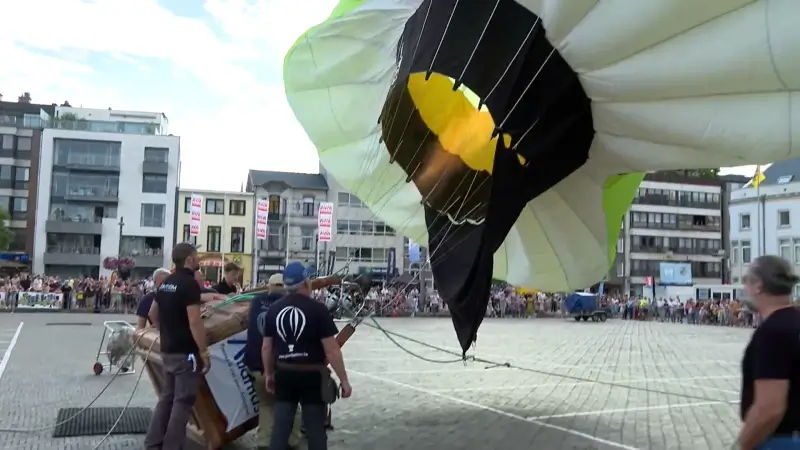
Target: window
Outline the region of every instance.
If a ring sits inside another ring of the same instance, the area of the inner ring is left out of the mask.
[[[230,200],[229,209],[229,214],[237,216],[244,216],[246,213],[246,201],[242,200]]]
[[[191,209],[191,196],[188,196],[184,198],[184,211],[185,213],[189,213]]]
[[[732,241],[731,246],[731,254],[732,264],[737,265],[739,264],[740,256],[739,250],[740,250],[738,241]]]
[[[230,251],[233,253],[244,253],[245,241],[245,228],[241,227],[231,227],[231,234]]]
[[[8,165],[0,165],[0,180],[6,181],[10,181],[13,180],[14,174],[14,166]]]
[[[2,135],[2,149],[5,150],[13,150],[14,146],[14,136],[12,135]]]
[[[379,263],[386,262],[388,253],[388,250],[384,248],[356,247],[336,247],[336,260],[348,260],[360,262],[374,262]]]
[[[142,180],[142,193],[167,193],[167,175],[150,175],[144,174]]]
[[[209,226],[207,230],[207,236],[206,251],[211,252],[220,252],[221,242],[221,235],[222,231],[221,227],[217,226]]]
[[[303,217],[313,217],[317,214],[314,209],[315,204],[314,202],[314,198],[305,197],[303,198],[302,213]]]
[[[140,226],[145,227],[163,228],[165,225],[166,204],[159,204],[143,203],[141,207],[141,215]]]
[[[28,203],[28,198],[24,197],[13,197],[11,201],[11,209],[10,213],[12,219],[18,220],[22,220],[27,217]]]
[[[788,261],[792,261],[792,242],[788,239],[780,239],[778,244],[779,248],[779,253],[780,257]]]
[[[747,264],[751,263],[751,257],[752,259],[750,241],[741,241],[741,259],[742,263]]]
[[[17,140],[17,150],[20,151],[31,151],[32,145],[32,141],[30,137],[18,137]]]
[[[206,205],[205,212],[209,214],[224,214],[224,199],[212,199],[210,198],[206,200]]]
[[[778,226],[781,227],[789,227],[790,225],[790,214],[788,210],[783,210],[785,211],[779,211],[778,214]]]
[[[751,227],[750,218],[750,214],[740,214],[740,230],[749,230]]]
[[[269,195],[269,214],[280,214],[281,210],[281,200],[280,196],[276,195]]]
[[[301,227],[301,246],[303,251],[309,251],[313,249],[313,244],[315,237],[316,231],[316,227]]]
[[[793,179],[793,175],[785,175],[787,176],[782,176],[778,178],[777,183],[778,184],[784,184],[788,183]]]
[[[14,167],[14,178],[13,189],[27,189],[29,180],[30,170],[28,167]]]
[[[190,229],[190,225],[186,223],[183,227],[183,234],[181,243],[182,242],[187,242],[193,244],[191,245],[196,245],[197,237],[198,236],[191,236]]]
[[[144,151],[144,161],[149,162],[164,163],[168,162],[169,149],[165,148],[158,148],[146,147]]]
[[[339,206],[346,206],[360,208],[365,206],[355,195],[348,193],[344,192],[340,192],[337,196],[337,201]]]
[[[116,168],[120,168],[121,148],[121,142],[97,141],[92,141],[65,139],[54,139],[54,161],[56,165],[81,165],[98,166]]]
[[[800,284],[796,285],[795,284],[794,293],[794,299],[796,299],[800,298]]]
[[[793,257],[794,264],[800,265],[800,239],[794,239],[793,242],[793,253],[794,253]]]

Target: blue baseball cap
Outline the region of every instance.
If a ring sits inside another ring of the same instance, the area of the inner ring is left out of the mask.
[[[283,284],[288,287],[297,285],[307,280],[312,273],[311,269],[306,267],[300,262],[292,262],[286,266],[283,272]]]

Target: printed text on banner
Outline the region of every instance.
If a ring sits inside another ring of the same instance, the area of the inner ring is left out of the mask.
[[[202,217],[202,213],[203,197],[199,195],[192,194],[190,201],[190,206],[189,210],[190,218],[189,222],[190,230],[190,236],[197,236],[200,234],[200,230]]]
[[[256,207],[256,240],[266,240],[268,233],[268,223],[269,205],[268,200],[264,199],[258,199]]]
[[[333,218],[333,203],[329,202],[321,202],[319,207],[318,222],[318,238],[319,242],[331,242],[332,238]]]

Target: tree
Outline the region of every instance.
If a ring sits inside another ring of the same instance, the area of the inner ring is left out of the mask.
[[[8,250],[14,240],[15,236],[13,232],[8,227],[10,220],[10,216],[6,210],[0,209],[0,251],[4,251]]]

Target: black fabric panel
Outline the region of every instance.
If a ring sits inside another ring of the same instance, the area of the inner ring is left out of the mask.
[[[434,202],[425,209],[433,273],[442,296],[448,303],[461,347],[465,352],[475,339],[487,306],[493,267],[493,256],[528,202],[552,187],[585,163],[594,134],[589,100],[574,72],[547,40],[545,31],[537,16],[512,0],[426,0],[408,22],[398,46],[398,77],[385,105],[381,120],[384,137],[388,150],[407,174],[412,174],[424,160],[436,140],[416,113],[405,86],[410,74],[432,72],[443,74],[464,83],[484,100],[501,132],[511,135],[511,150],[499,139],[491,177],[471,171],[461,175],[481,179],[480,190],[464,193],[458,183],[451,181],[444,186],[459,197],[466,195],[478,209],[469,219],[485,219],[478,225],[470,224],[454,225],[446,216],[447,209]],[[526,165],[520,165],[517,154],[525,157]],[[489,25],[481,38],[487,20]]]

